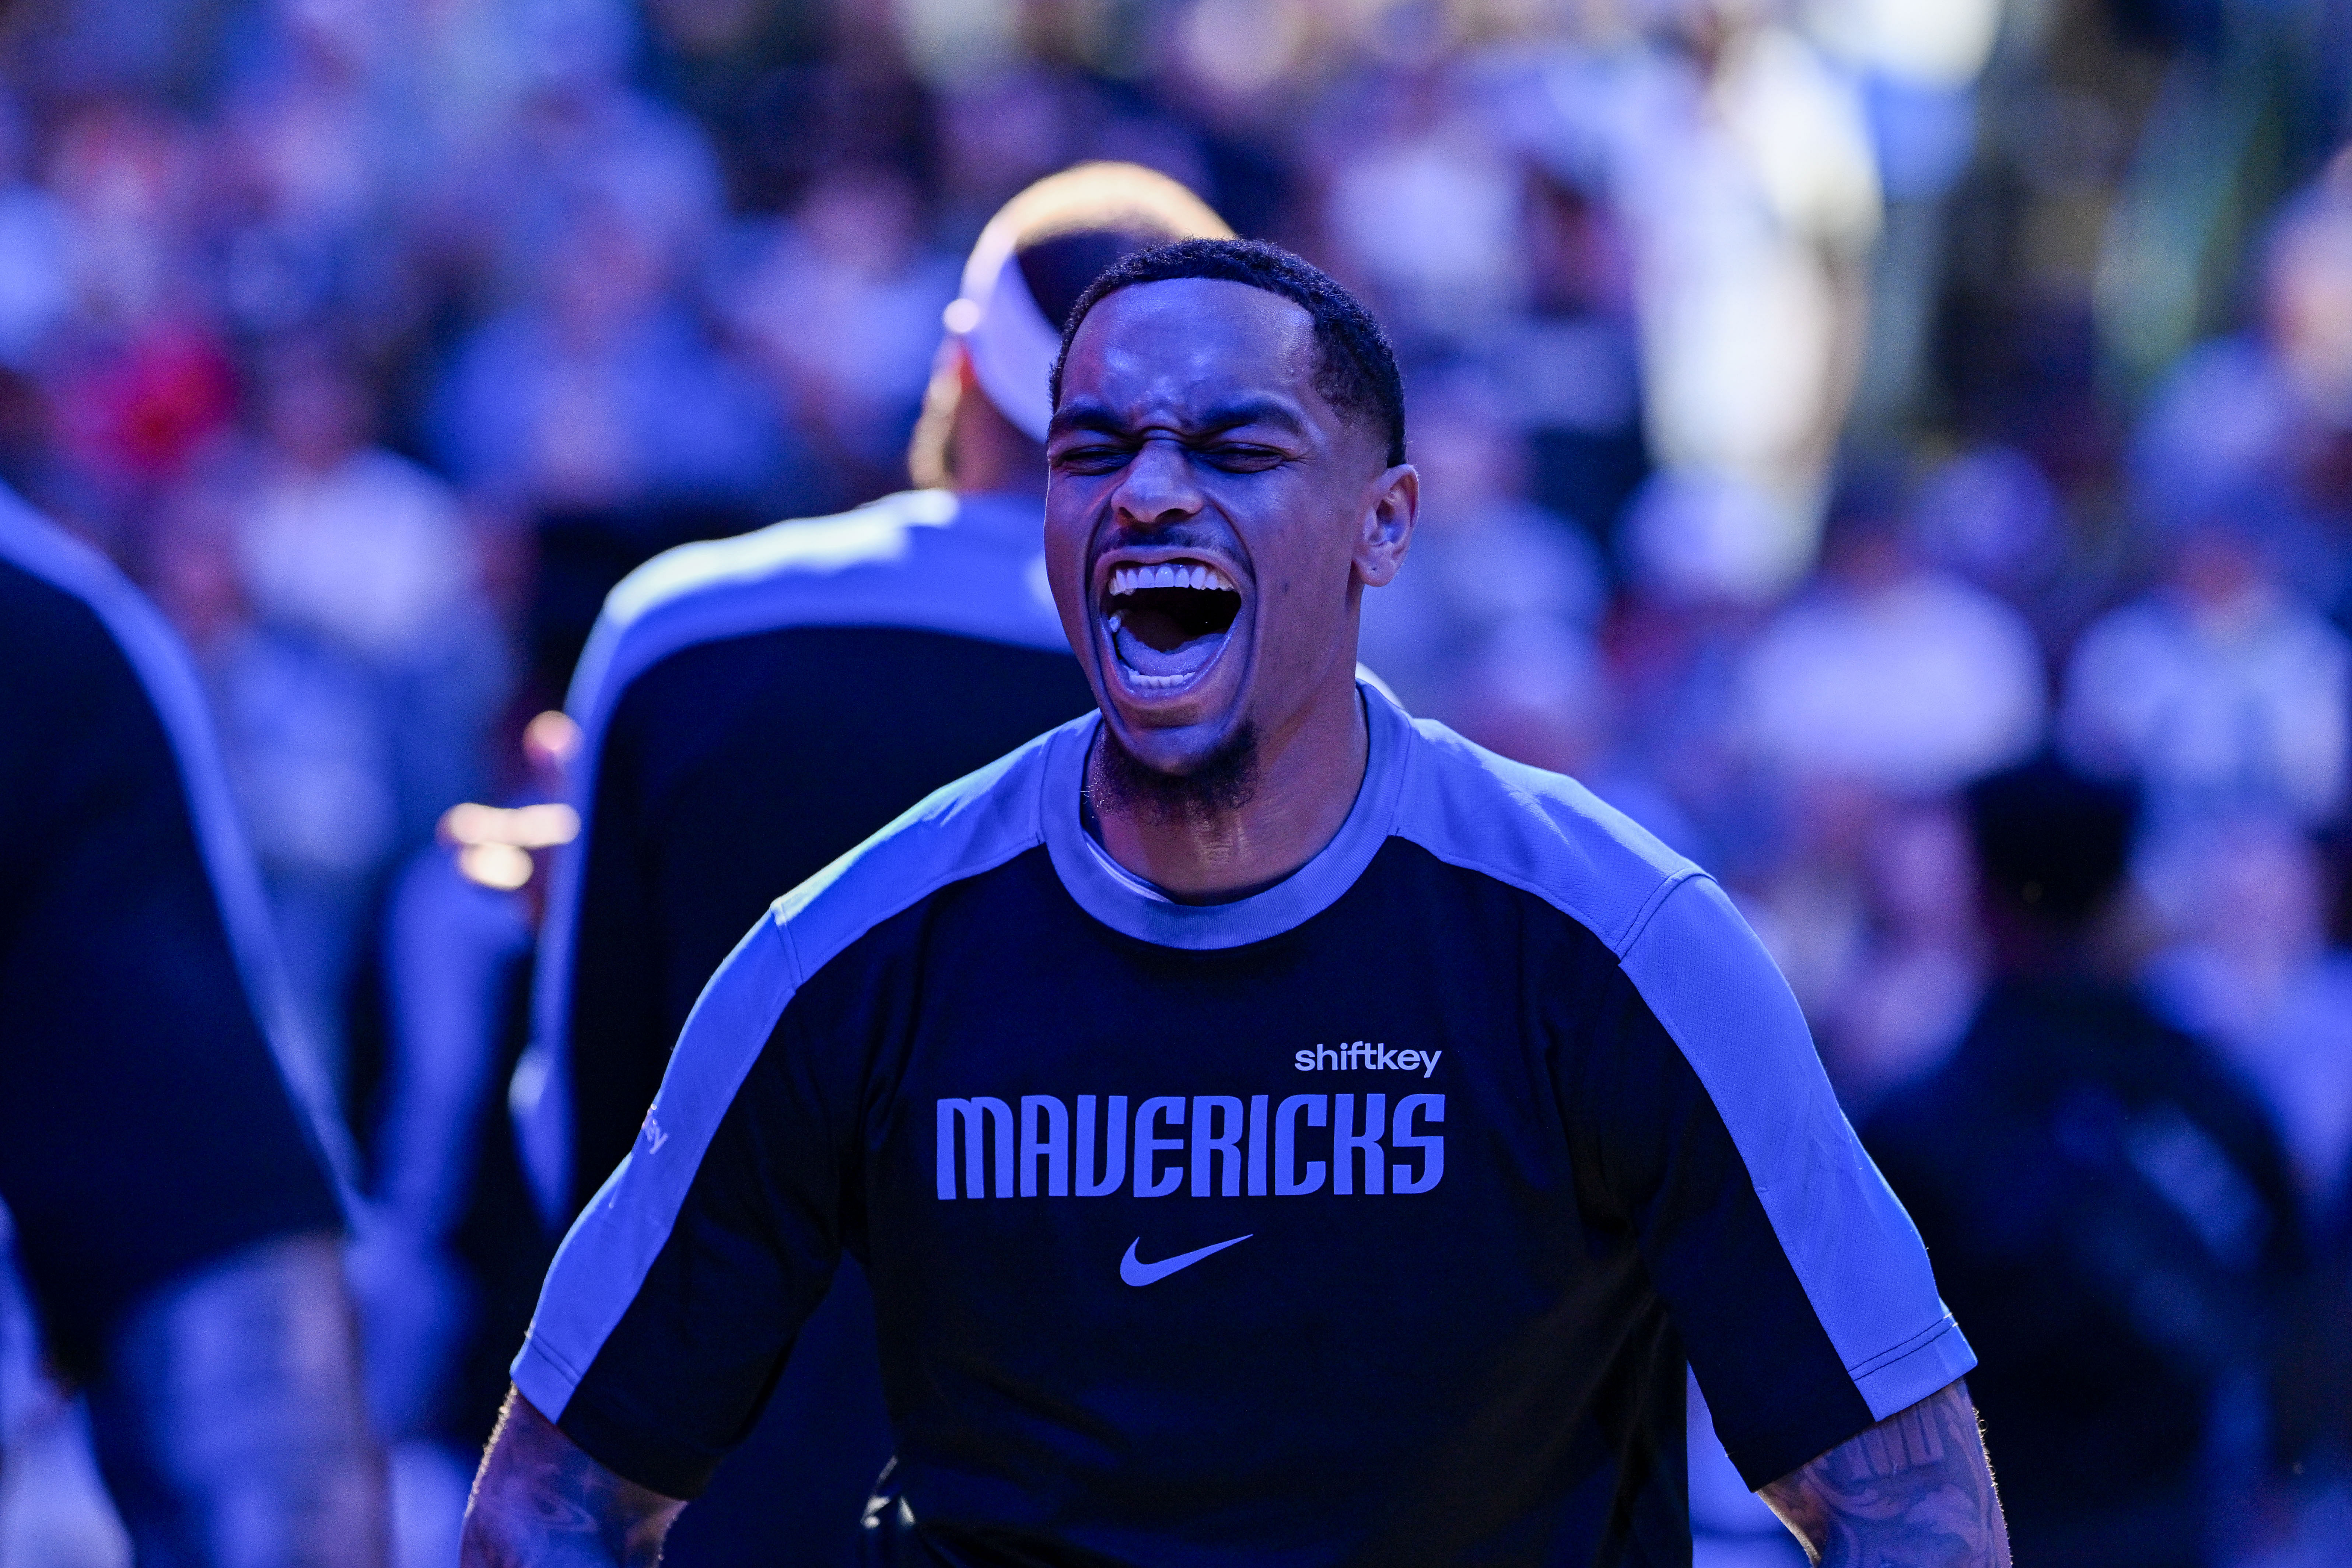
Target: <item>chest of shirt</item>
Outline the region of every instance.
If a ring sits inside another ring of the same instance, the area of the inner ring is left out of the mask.
[[[1047,887],[994,887],[950,903],[873,978],[872,1065],[865,1094],[858,1236],[885,1290],[892,1280],[971,1302],[1022,1279],[1082,1279],[1112,1292],[1214,1290],[1223,1279],[1284,1293],[1310,1278],[1332,1304],[1395,1300],[1397,1282],[1455,1269],[1468,1257],[1503,1258],[1528,1309],[1567,1289],[1576,1270],[1580,1173],[1556,1076],[1560,1054],[1590,1047],[1575,1030],[1578,994],[1597,989],[1592,959],[1521,900],[1374,868],[1365,884],[1296,931],[1238,950],[1194,952],[1157,948],[1105,931]]]

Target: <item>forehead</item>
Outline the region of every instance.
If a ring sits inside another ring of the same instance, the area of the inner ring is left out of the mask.
[[[1083,399],[1121,415],[1196,412],[1242,397],[1286,397],[1310,416],[1328,414],[1312,385],[1316,365],[1312,317],[1293,300],[1248,285],[1221,279],[1181,279],[1134,286],[1110,295],[1090,310],[1073,340],[1062,379],[1064,405]]]

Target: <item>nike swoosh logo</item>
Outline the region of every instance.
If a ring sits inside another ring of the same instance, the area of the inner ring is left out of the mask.
[[[1135,1252],[1140,1238],[1131,1243],[1120,1264],[1120,1277],[1130,1288],[1150,1285],[1210,1256],[1250,1238],[1251,1233],[1156,1262],[1147,1263],[1139,1260]]]

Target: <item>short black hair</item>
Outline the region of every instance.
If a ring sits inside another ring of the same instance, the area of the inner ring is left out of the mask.
[[[1385,437],[1388,465],[1405,462],[1404,396],[1393,346],[1375,318],[1351,293],[1320,269],[1282,247],[1260,241],[1192,238],[1157,247],[1122,258],[1094,279],[1069,311],[1050,380],[1051,399],[1059,407],[1066,359],[1076,331],[1093,307],[1110,293],[1146,283],[1190,279],[1234,281],[1277,295],[1300,306],[1312,317],[1318,361],[1314,384],[1318,392],[1346,416],[1375,424]]]
[[[2083,930],[2101,914],[2126,878],[2141,814],[2140,794],[2130,784],[2092,778],[2047,752],[2027,763],[1979,778],[1966,791],[1966,805],[1981,882],[1986,892],[2011,908],[2067,930]]]

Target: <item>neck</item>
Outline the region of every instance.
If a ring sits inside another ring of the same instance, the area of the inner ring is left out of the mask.
[[[950,446],[953,489],[964,494],[997,493],[1043,496],[1045,479],[1045,461],[1043,447],[1005,418],[976,386],[963,391],[950,426]]]
[[[1181,900],[1213,902],[1244,897],[1282,879],[1310,859],[1335,837],[1353,805],[1369,763],[1369,733],[1350,658],[1340,665],[1340,675],[1283,731],[1261,733],[1245,775],[1234,787],[1180,803],[1123,785],[1104,747],[1117,744],[1102,729],[1087,763],[1087,789],[1095,807],[1103,847],[1118,864]]]

